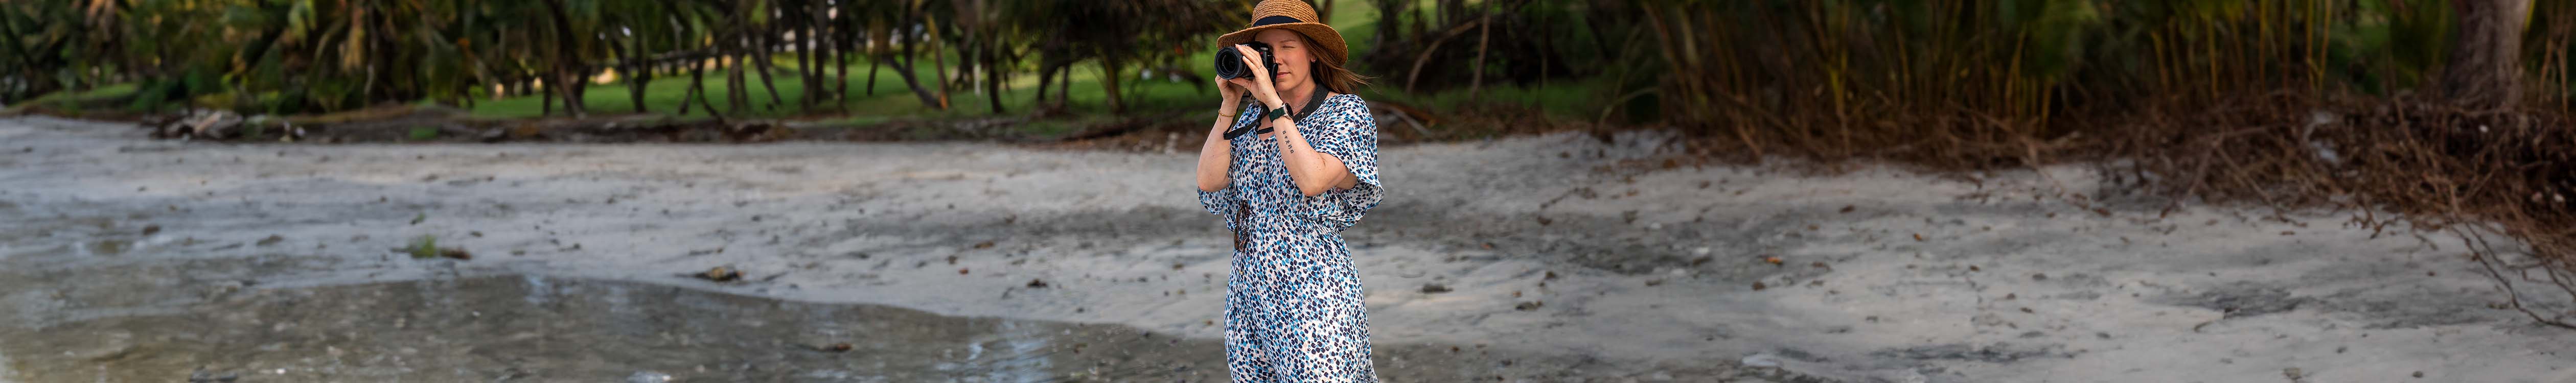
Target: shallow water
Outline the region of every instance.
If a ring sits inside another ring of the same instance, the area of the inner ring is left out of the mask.
[[[948,317],[884,306],[799,303],[636,283],[509,276],[274,290],[253,288],[228,293],[168,312],[143,308],[84,307],[56,312],[96,318],[61,318],[48,325],[0,330],[9,341],[1,345],[22,381],[180,381],[199,371],[257,381],[606,381],[664,376],[680,381],[912,381],[1023,382],[1102,378],[1204,381],[1223,376],[1220,364],[1191,357],[1223,352],[1213,340],[1187,341],[1116,326]]]
[[[1215,340],[1178,338],[1125,326],[942,316],[909,309],[873,305],[806,303],[642,283],[524,276],[493,276],[270,290],[238,281],[204,281],[170,276],[212,264],[116,272],[103,279],[143,284],[100,289],[64,282],[47,295],[69,299],[46,303],[12,302],[12,325],[0,326],[0,351],[20,382],[212,381],[229,375],[240,381],[707,381],[904,382],[1225,381],[1222,346]],[[1505,377],[1554,377],[1577,381],[1621,378],[1637,366],[1610,366],[1599,360],[1536,357],[1484,350],[1478,346],[1380,345],[1376,363],[1388,381],[1460,381]],[[1655,378],[1734,376],[1728,367],[1667,366]],[[102,299],[76,290],[111,292],[127,299]]]

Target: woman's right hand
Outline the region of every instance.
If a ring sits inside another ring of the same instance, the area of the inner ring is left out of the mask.
[[[1212,78],[1220,90],[1221,100],[1221,113],[1235,113],[1241,110],[1241,101],[1246,91],[1240,84],[1221,77]]]

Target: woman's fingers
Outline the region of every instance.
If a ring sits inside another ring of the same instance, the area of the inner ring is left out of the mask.
[[[1248,94],[1257,90],[1257,81],[1252,78],[1236,78],[1226,80],[1226,83],[1238,87],[1237,90],[1239,94]]]
[[[1254,73],[1267,76],[1268,72],[1267,63],[1260,62],[1260,53],[1247,45],[1242,44],[1238,44],[1233,47],[1241,54],[1239,56],[1242,60]]]

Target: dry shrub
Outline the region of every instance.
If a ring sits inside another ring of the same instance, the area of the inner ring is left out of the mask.
[[[2567,54],[2576,46],[2576,2],[2539,3],[2524,43],[2528,109],[2462,109],[2451,101],[2413,96],[2441,66],[2452,17],[2449,8],[2312,0],[2135,2],[1938,0],[1921,2],[1656,2],[1641,8],[1659,60],[1652,66],[1674,70],[1654,92],[1677,127],[1698,137],[1693,150],[1718,160],[1804,159],[1830,165],[1858,159],[1906,164],[1938,172],[2021,167],[2075,162],[2099,164],[2114,187],[2173,199],[2270,207],[2277,211],[2316,208],[2351,209],[2365,228],[2452,231],[2470,241],[2471,257],[2491,267],[2503,287],[2554,285],[2576,303],[2576,217],[2564,198],[2574,197],[2576,127],[2565,113],[2575,89]],[[2547,324],[2569,326],[2569,311],[2524,304],[2529,297],[2515,291],[2508,304]],[[2496,234],[2521,239],[2523,256],[2506,257],[2485,240]]]
[[[2353,223],[2379,231],[2402,222],[2416,230],[2453,232],[2465,239],[2471,258],[2481,262],[2507,291],[2508,304],[2545,324],[2572,328],[2567,312],[2539,312],[2528,306],[2515,281],[2548,283],[2576,300],[2576,230],[2576,213],[2568,203],[2576,192],[2576,136],[2576,121],[2561,113],[2461,109],[2449,103],[2405,98],[2343,98],[2322,101],[2286,96],[2271,96],[2222,103],[2199,113],[2147,114],[2111,131],[2125,133],[2103,141],[2122,162],[2123,182],[2165,194],[2221,202],[2250,202],[2279,208],[2330,207],[2361,212]],[[2520,256],[2496,249],[2485,239],[2493,233],[2522,240]]]
[[[2320,208],[2358,212],[2351,223],[2374,230],[2374,235],[2413,235],[2408,230],[2449,232],[2464,238],[2470,258],[2481,262],[2508,292],[2507,304],[2546,324],[2576,329],[2576,306],[2531,303],[2532,294],[2519,286],[2550,285],[2576,302],[2576,210],[2569,204],[2576,191],[2576,118],[2554,111],[2474,110],[2408,97],[2311,97],[2292,92],[2274,92],[2207,102],[2160,102],[2139,111],[2079,119],[2061,118],[2045,130],[2030,122],[1965,114],[1884,115],[1875,123],[1916,129],[1820,129],[1828,134],[1809,135],[1753,123],[1703,136],[1694,143],[1695,151],[1720,160],[1757,161],[1756,152],[1833,164],[1858,160],[1888,161],[1938,172],[1994,169],[2078,162],[2100,165],[2110,189],[2208,203],[2262,207],[2280,211]],[[1773,119],[1779,125],[1841,126],[1831,116],[1772,116],[1733,117]],[[2494,234],[2520,239],[2521,249],[2498,249],[2488,241]],[[1969,137],[1958,132],[1995,132]]]

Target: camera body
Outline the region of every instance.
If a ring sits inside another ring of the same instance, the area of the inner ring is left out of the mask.
[[[1231,46],[1220,47],[1215,59],[1215,73],[1222,79],[1257,78],[1252,68],[1245,64],[1242,52]],[[1260,42],[1251,42],[1244,44],[1260,54],[1260,62],[1265,63],[1274,69],[1278,64],[1273,54],[1273,49],[1270,45]]]

